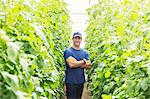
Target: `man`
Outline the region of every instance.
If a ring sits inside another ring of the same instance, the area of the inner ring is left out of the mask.
[[[67,48],[64,52],[64,57],[66,64],[66,79],[65,77],[66,89],[67,99],[81,99],[82,94],[83,90],[83,86],[85,81],[84,69],[86,69],[90,68],[91,64],[88,53],[84,50],[81,47],[80,49],[81,40],[82,42],[82,37],[81,33],[77,32],[75,33],[74,33],[72,38],[73,44],[73,46],[69,48]]]

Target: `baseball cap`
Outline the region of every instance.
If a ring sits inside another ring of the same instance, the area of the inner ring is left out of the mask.
[[[77,32],[75,32],[74,34],[73,32],[73,37],[77,37],[77,36],[82,38],[82,37],[81,33]]]

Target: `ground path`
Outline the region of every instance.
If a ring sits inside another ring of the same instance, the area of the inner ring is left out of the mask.
[[[90,99],[88,87],[87,89],[87,83],[86,85],[85,83],[84,88],[82,96],[82,99]]]

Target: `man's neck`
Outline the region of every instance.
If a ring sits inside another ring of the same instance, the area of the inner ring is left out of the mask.
[[[74,49],[79,50],[80,50],[80,46],[72,46]]]

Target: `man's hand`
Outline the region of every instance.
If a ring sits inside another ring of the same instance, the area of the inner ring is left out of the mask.
[[[91,67],[91,63],[90,60],[86,60],[86,62],[83,66],[82,64],[82,68],[87,69],[89,69]]]

